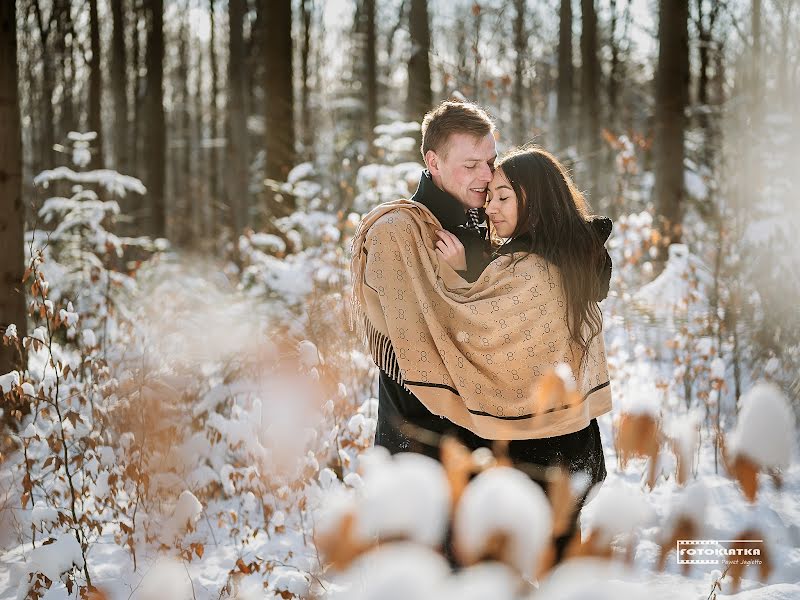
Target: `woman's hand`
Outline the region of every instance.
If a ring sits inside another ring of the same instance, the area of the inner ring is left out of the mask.
[[[445,230],[438,230],[437,235],[439,238],[435,245],[435,250],[439,258],[450,265],[456,271],[463,271],[467,269],[466,261],[465,250],[463,245],[455,235]]]

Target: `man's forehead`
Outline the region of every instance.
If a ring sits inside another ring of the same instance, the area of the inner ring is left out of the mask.
[[[480,137],[465,133],[453,133],[448,137],[447,144],[447,153],[452,158],[459,160],[489,161],[496,157],[495,139],[490,133],[486,136]]]

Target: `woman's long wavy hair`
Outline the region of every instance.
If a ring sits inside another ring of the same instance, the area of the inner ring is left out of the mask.
[[[582,349],[581,365],[585,358],[589,344],[602,330],[602,314],[596,301],[600,296],[600,276],[605,258],[604,242],[589,221],[590,212],[582,193],[577,189],[563,166],[552,154],[538,147],[517,149],[505,156],[496,166],[508,180],[517,197],[518,223],[508,243],[516,238],[527,242],[527,251],[539,255],[558,267],[566,299],[568,329],[572,340]],[[499,246],[497,253],[503,253],[503,246]]]

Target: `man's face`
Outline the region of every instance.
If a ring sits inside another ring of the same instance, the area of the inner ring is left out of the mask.
[[[435,185],[455,198],[467,209],[483,207],[486,201],[488,184],[492,179],[494,164],[497,154],[494,136],[490,133],[480,139],[464,133],[453,133],[439,154],[430,149],[426,154],[425,159]]]

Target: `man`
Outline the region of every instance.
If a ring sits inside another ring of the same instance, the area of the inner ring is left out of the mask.
[[[411,200],[424,204],[442,224],[444,231],[440,232],[436,250],[444,257],[457,253],[463,244],[467,262],[459,272],[469,281],[475,281],[487,263],[485,216],[483,210],[497,155],[494,134],[494,125],[487,113],[474,104],[447,101],[425,115],[422,125],[421,152],[427,169],[422,173],[418,188]],[[375,444],[387,448],[392,454],[405,451],[415,451],[439,459],[439,438],[444,432],[462,433],[461,428],[442,417],[433,414],[408,390],[381,371],[379,378],[379,404]]]

